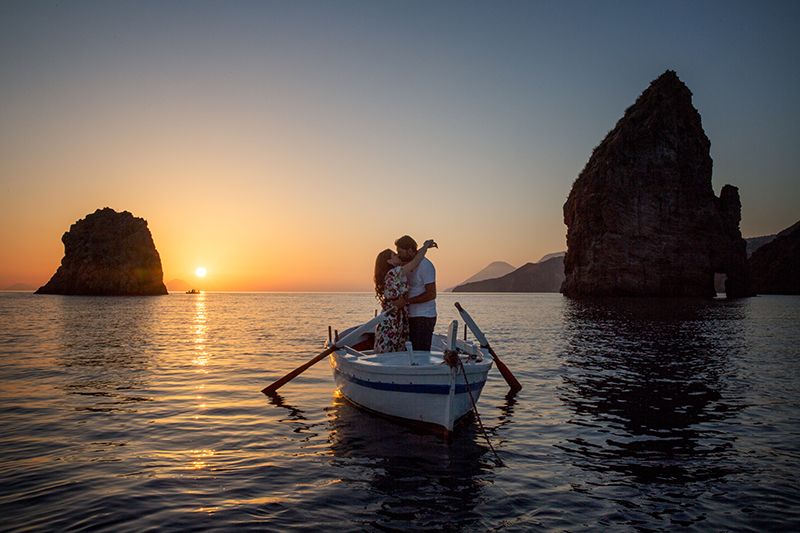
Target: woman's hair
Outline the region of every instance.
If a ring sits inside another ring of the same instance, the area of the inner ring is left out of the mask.
[[[376,297],[383,305],[384,301],[385,276],[392,267],[388,262],[393,253],[391,249],[385,249],[378,254],[375,264],[374,276]]]

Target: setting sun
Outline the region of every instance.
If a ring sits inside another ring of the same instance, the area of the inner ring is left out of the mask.
[[[206,276],[207,274],[207,270],[205,267],[199,266],[201,267],[197,267],[195,271],[195,275],[202,278]]]

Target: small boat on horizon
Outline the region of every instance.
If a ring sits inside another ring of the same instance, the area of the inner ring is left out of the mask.
[[[195,289],[191,289],[186,291],[186,294],[201,294],[202,292],[201,290]]]

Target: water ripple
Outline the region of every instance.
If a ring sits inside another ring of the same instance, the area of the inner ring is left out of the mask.
[[[259,389],[319,353],[328,325],[340,329],[369,317],[376,304],[369,294],[176,294],[159,298],[44,297],[0,292],[0,505],[7,530],[195,530],[199,529],[310,530],[378,531],[415,530],[674,530],[800,530],[800,492],[796,487],[800,454],[800,329],[800,298],[764,297],[737,301],[569,300],[550,294],[444,294],[439,297],[440,327],[459,317],[452,305],[457,298],[473,315],[525,388],[517,397],[507,399],[504,379],[492,372],[480,402],[482,420],[506,466],[498,466],[475,424],[467,424],[451,441],[362,412],[335,394],[327,364],[318,364],[268,399]]]

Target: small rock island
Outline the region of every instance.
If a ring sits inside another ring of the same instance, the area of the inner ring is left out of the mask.
[[[119,212],[107,207],[98,210],[73,224],[62,236],[65,252],[61,264],[48,283],[38,289],[36,294],[87,295],[119,296],[163,295],[168,293],[163,281],[163,273],[160,258],[145,220],[134,216],[128,211]]]
[[[727,274],[726,291],[728,297],[752,296],[745,244],[740,232],[741,206],[737,188],[726,184],[717,198],[712,187],[712,160],[710,156],[710,142],[703,129],[700,115],[693,105],[691,92],[674,71],[668,70],[650,84],[592,153],[591,157],[573,185],[563,210],[568,231],[562,292],[569,297],[602,296],[715,296],[714,273]]]

